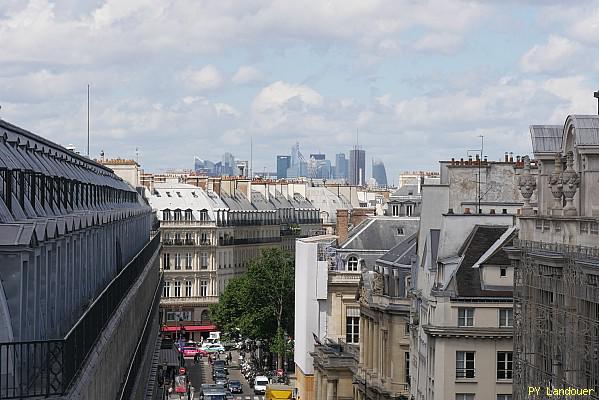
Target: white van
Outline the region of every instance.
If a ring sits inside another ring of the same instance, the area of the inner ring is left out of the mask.
[[[264,376],[256,376],[254,380],[254,393],[257,394],[265,394],[267,386],[269,383],[268,377]]]

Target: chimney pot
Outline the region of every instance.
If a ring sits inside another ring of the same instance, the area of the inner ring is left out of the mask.
[[[509,156],[507,152],[505,152],[505,161],[506,163],[509,162]]]
[[[464,214],[470,214],[471,212],[470,213],[470,208],[466,207],[464,210]]]
[[[507,214],[507,209],[503,208],[505,209],[502,209],[502,214]]]
[[[449,208],[447,214],[454,214],[453,208]]]
[[[490,214],[494,215],[495,213],[495,209],[490,209]]]

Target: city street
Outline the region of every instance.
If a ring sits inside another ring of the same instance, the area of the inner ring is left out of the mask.
[[[195,389],[193,400],[200,399],[199,394],[201,384],[206,383],[213,383],[212,376],[212,369],[206,357],[203,357],[199,364],[194,364],[193,358],[185,358],[185,367],[187,368],[191,384]],[[241,394],[233,394],[233,399],[238,400],[264,400],[265,396],[263,395],[255,395],[249,384],[241,373],[239,366],[238,359],[239,353],[236,351],[231,351],[233,360],[228,369],[229,373],[229,380],[238,380],[242,383],[243,393]],[[170,400],[177,400],[182,399],[187,400],[187,395],[180,396],[172,394]]]

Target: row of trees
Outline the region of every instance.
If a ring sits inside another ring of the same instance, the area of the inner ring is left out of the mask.
[[[294,262],[293,258],[279,249],[267,249],[262,251],[261,255],[252,261],[249,266],[246,274],[232,279],[229,283],[220,297],[219,302],[211,307],[211,318],[226,335],[238,331],[243,337],[268,343],[271,351],[278,354],[278,366],[282,367],[282,358],[287,349],[287,344],[284,338],[285,333],[293,334],[294,322]]]

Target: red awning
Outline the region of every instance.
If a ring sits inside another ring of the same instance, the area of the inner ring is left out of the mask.
[[[183,325],[185,331],[207,332],[216,331],[217,327],[213,325]],[[173,332],[180,331],[180,326],[163,326],[162,328],[162,332]]]

